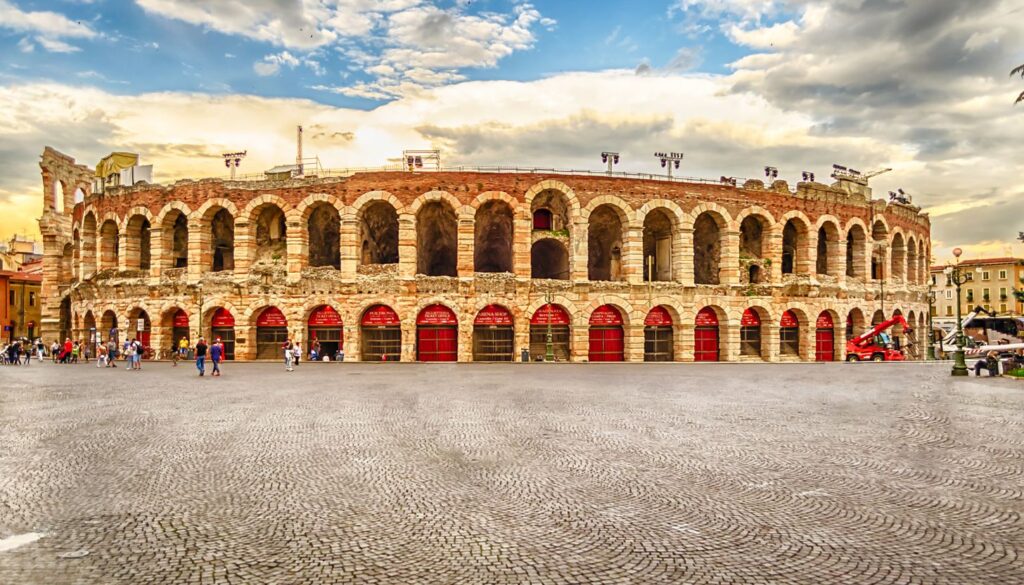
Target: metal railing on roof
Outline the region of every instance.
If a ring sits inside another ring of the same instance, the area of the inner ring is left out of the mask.
[[[671,176],[648,173],[613,172],[589,170],[507,166],[454,166],[437,169],[418,169],[410,171],[400,164],[375,167],[358,167],[334,169],[321,169],[317,174],[307,173],[304,178],[348,177],[358,173],[383,172],[406,172],[410,174],[421,174],[463,172],[506,174],[537,174],[625,178],[678,183],[694,183],[732,186],[721,181],[703,178]],[[252,173],[254,174],[237,175],[234,181],[263,181],[268,180],[264,173]],[[747,179],[730,177],[736,179],[738,185],[742,185]],[[225,180],[232,180],[228,177],[221,177]]]

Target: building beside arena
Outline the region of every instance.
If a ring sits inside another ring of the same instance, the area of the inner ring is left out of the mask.
[[[926,319],[930,221],[916,206],[873,200],[865,179],[843,175],[832,185],[803,181],[792,191],[785,181],[743,183],[560,172],[388,171],[250,180],[182,180],[165,186],[140,182],[118,185],[48,147],[42,154],[44,269],[42,331],[45,338],[137,335],[154,348],[169,348],[180,336],[222,337],[234,359],[277,358],[284,339],[298,339],[306,349],[315,338],[329,355],[342,348],[346,361],[510,361],[528,347],[534,360],[547,354],[569,361],[765,361],[845,359],[844,339],[897,312],[922,329]]]

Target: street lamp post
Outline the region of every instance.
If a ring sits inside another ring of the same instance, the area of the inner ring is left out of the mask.
[[[546,343],[545,354],[545,361],[550,362],[554,361],[552,324],[551,305],[553,299],[550,291],[545,292],[545,301],[546,305],[545,309],[547,313]]]
[[[672,172],[673,166],[679,170],[681,161],[684,159],[684,153],[670,152],[669,153],[663,152],[655,152],[654,157],[660,160],[662,168],[667,168],[669,180],[671,179],[673,174]]]
[[[952,376],[968,376],[969,373],[965,361],[964,347],[965,343],[961,319],[961,286],[968,281],[968,273],[962,270],[959,263],[959,259],[962,253],[961,248],[956,248],[952,251],[957,261],[955,265],[949,265],[945,268],[944,273],[949,281],[956,287],[956,297],[957,301],[956,314],[956,332],[955,344],[957,348],[954,357],[954,364],[951,373]]]
[[[619,163],[619,159],[620,155],[618,152],[612,152],[606,151],[601,153],[602,161],[607,164],[607,173],[611,176],[613,173],[613,166]]]
[[[203,292],[203,286],[201,282],[196,285],[196,294],[198,306],[197,325],[197,332],[193,339],[193,345],[198,342],[198,340],[202,335],[203,304],[204,303]]]
[[[927,357],[928,360],[936,360],[935,349],[934,329],[932,320],[934,311],[934,303],[936,299],[936,291],[933,290],[931,280],[929,280],[929,288],[928,293],[929,305],[929,312],[927,322],[928,326],[928,330],[926,339],[928,340]]]

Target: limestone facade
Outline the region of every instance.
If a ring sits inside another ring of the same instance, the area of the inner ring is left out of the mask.
[[[511,314],[515,355],[530,344],[530,319],[546,303],[558,304],[570,317],[568,354],[573,361],[587,361],[591,348],[591,317],[606,304],[620,314],[624,361],[644,361],[647,316],[658,306],[671,317],[671,360],[694,361],[696,315],[707,307],[717,317],[718,358],[728,361],[815,360],[819,323],[832,321],[835,359],[844,359],[845,337],[899,310],[913,325],[925,325],[931,221],[917,208],[870,200],[870,193],[817,183],[799,183],[794,191],[784,182],[748,181],[743,185],[543,173],[431,172],[366,172],[345,176],[271,181],[183,180],[170,185],[138,185],[91,193],[90,170],[48,147],[41,159],[44,201],[43,337],[67,335],[85,339],[89,330],[134,332],[139,318],[146,322],[151,347],[170,348],[175,313],[187,313],[190,337],[211,335],[211,321],[221,308],[233,315],[236,359],[256,358],[257,322],[268,308],[277,307],[286,320],[287,336],[308,345],[310,315],[326,304],[341,316],[345,360],[361,360],[364,314],[376,304],[391,306],[401,320],[401,361],[417,359],[417,320],[424,308],[443,304],[457,319],[457,360],[474,359],[474,322],[484,306],[499,305]],[[756,352],[740,345],[746,311],[759,319]],[[84,189],[84,200],[53,202],[57,193]],[[782,351],[786,335],[798,337],[796,355]],[[781,332],[782,321],[798,322],[796,331]]]

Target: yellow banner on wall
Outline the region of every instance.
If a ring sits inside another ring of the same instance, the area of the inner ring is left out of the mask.
[[[139,154],[124,152],[113,152],[98,163],[96,167],[95,173],[97,177],[104,178],[112,174],[120,172],[121,170],[129,168],[138,164]]]

